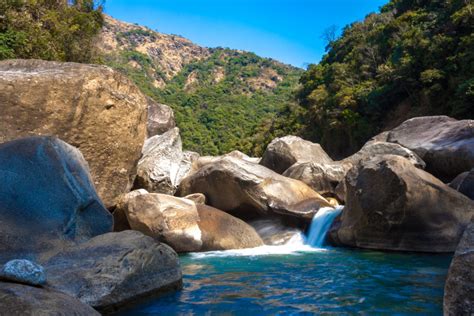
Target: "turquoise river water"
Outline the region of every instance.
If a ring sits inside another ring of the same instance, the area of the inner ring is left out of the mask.
[[[273,254],[269,251],[261,253],[232,251],[180,256],[183,270],[184,289],[180,292],[172,293],[123,312],[121,315],[223,315],[327,314],[412,315],[442,315],[443,288],[451,255],[408,254],[331,248],[317,250],[283,251]]]

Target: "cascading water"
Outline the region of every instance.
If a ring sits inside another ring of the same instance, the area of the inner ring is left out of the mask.
[[[309,229],[308,236],[306,241],[309,246],[319,248],[323,247],[326,235],[332,224],[335,218],[342,212],[343,206],[339,206],[335,208],[326,207],[322,208],[315,214],[313,218]]]

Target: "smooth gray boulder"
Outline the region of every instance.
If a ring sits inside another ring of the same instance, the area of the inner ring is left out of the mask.
[[[287,136],[274,139],[267,147],[259,163],[264,166],[280,174],[281,174],[291,166],[297,162],[313,162],[323,164],[334,162],[332,160],[319,144],[308,141],[296,136]]]
[[[444,297],[444,316],[471,315],[474,313],[474,217],[470,224],[466,229],[460,242],[457,248],[453,259],[450,266],[445,286]]]
[[[70,243],[86,241],[91,238],[111,231],[113,223],[112,216],[103,205],[96,192],[89,174],[88,166],[79,150],[56,138],[42,136],[25,138],[0,144],[0,231],[0,264],[13,259],[21,258],[35,260],[36,255]]]
[[[329,234],[332,241],[338,244],[363,248],[402,251],[440,252],[454,252],[465,228],[468,224],[474,212],[474,202],[468,198],[446,185],[428,173],[415,167],[409,160],[400,156],[385,155],[362,161],[348,172],[345,181],[346,191],[346,204],[342,214],[340,224],[333,225]]]
[[[227,212],[237,217],[245,220],[272,214],[297,218],[309,221],[320,207],[330,206],[329,202],[303,182],[285,177],[261,165],[233,157],[224,157],[211,164],[206,165],[184,179],[181,183],[178,195],[184,196],[194,193],[203,193],[206,197],[207,203],[216,208]]]
[[[457,176],[449,185],[449,186],[470,198],[470,199],[474,200],[474,169],[471,169],[471,170],[463,173]]]
[[[142,152],[142,158],[138,161],[137,174],[134,185],[135,189],[143,188],[150,192],[174,195],[181,181],[191,170],[193,162],[200,156],[196,153],[182,151],[182,144],[178,128],[174,128],[161,135],[154,136],[146,140]]]
[[[65,249],[52,257],[44,263],[48,279],[48,286],[72,296],[102,312],[109,312],[146,296],[152,296],[167,291],[182,288],[182,276],[178,256],[170,247],[136,231],[125,231],[118,233],[110,233],[99,236],[77,246]]]
[[[422,169],[426,168],[426,163],[413,151],[398,144],[380,141],[369,141],[356,153],[342,160],[341,162],[346,163],[350,163],[354,165],[358,164],[361,160],[371,159],[376,156],[385,155],[395,155],[403,157],[407,159],[415,166]]]
[[[376,136],[375,139],[399,144],[414,151],[426,164],[426,170],[438,178],[446,182],[449,182],[462,172],[468,171],[474,168],[474,120],[458,120],[445,116],[428,116],[412,118],[406,121],[394,129]]]
[[[0,270],[0,279],[31,285],[36,286],[44,285],[46,281],[46,277],[44,269],[41,265],[35,263],[29,260],[21,259],[16,259],[7,262]]]
[[[50,289],[41,288],[20,284],[0,282],[0,314],[5,315],[21,315],[40,316],[63,315],[88,316],[101,316],[98,312],[88,305],[83,303],[75,298],[60,292]]]
[[[162,104],[156,103],[150,99],[147,109],[147,137],[149,138],[154,136],[163,134],[176,126],[174,114],[173,110],[169,106]]]

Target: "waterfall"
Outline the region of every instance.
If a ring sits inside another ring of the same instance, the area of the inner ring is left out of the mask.
[[[335,218],[342,212],[343,206],[339,206],[335,208],[325,207],[320,209],[314,216],[311,223],[308,234],[307,240],[307,244],[313,247],[321,248],[324,244],[325,239],[327,232],[330,228]]]

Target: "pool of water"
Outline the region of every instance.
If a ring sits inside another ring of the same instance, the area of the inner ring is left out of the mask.
[[[332,248],[334,249],[306,250],[291,252],[279,251],[272,255],[271,251],[225,252],[214,252],[202,254],[189,254],[181,257],[183,272],[184,290],[169,294],[122,312],[121,315],[155,315],[226,314],[249,315],[322,313],[327,314],[376,314],[405,315],[416,314],[442,315],[443,289],[451,255],[409,254]]]

